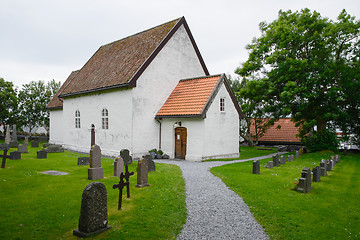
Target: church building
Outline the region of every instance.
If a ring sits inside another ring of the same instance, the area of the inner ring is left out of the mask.
[[[90,126],[95,126],[96,144],[100,146],[104,155],[118,156],[121,149],[128,148],[133,157],[140,157],[147,154],[150,149],[158,148],[171,157],[194,161],[218,158],[232,158],[239,157],[239,121],[241,111],[230,86],[224,74],[210,75],[184,17],[182,17],[117,41],[101,46],[80,70],[72,72],[47,107],[50,111],[50,143],[62,144],[66,149],[82,152],[90,152]]]

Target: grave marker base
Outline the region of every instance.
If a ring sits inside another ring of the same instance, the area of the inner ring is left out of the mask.
[[[112,227],[110,226],[108,226],[106,227],[93,232],[89,233],[79,231],[78,229],[74,230],[73,231],[73,235],[84,238],[90,237],[90,236],[104,232]]]

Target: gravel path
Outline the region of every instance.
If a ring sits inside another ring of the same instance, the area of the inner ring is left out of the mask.
[[[155,162],[178,165],[181,168],[186,185],[186,191],[187,221],[178,239],[252,239],[270,239],[259,224],[255,220],[248,207],[238,195],[227,187],[221,180],[210,173],[209,169],[213,167],[240,162],[268,158],[275,154],[271,154],[265,156],[243,160],[206,162],[195,162],[175,160],[158,160]]]

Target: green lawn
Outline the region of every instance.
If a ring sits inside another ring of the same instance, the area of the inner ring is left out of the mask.
[[[49,153],[47,159],[36,159],[36,151],[41,149],[33,149],[29,147],[30,153],[22,155],[22,160],[7,160],[5,169],[0,169],[0,239],[78,239],[72,235],[72,230],[77,229],[80,211],[82,191],[91,181],[87,179],[87,172],[88,166],[77,166],[77,158],[80,154],[70,152],[60,153]],[[130,164],[129,171],[135,171],[135,175],[130,178],[131,198],[127,199],[124,193],[123,198],[123,210],[117,211],[118,199],[118,190],[112,189],[112,185],[119,182],[119,178],[113,177],[113,159],[102,158],[102,165],[104,172],[104,179],[96,180],[105,184],[108,196],[108,211],[110,230],[95,237],[103,239],[175,239],[180,232],[186,220],[185,185],[181,171],[178,166],[156,163],[156,172],[149,173],[149,181],[150,187],[144,188],[135,188],[136,180],[136,163]],[[64,176],[56,176],[46,175],[39,173],[48,170],[56,170],[71,173]]]
[[[272,239],[360,239],[360,155],[352,154],[342,156],[342,161],[318,183],[312,183],[313,189],[307,194],[298,193],[295,189],[303,167],[313,167],[319,165],[321,159],[330,159],[331,152],[307,153],[292,162],[288,162],[278,168],[268,169],[264,167],[269,159],[260,160],[261,170],[261,175],[252,175],[252,161],[226,165],[220,167],[212,168],[211,172],[222,179],[230,188],[243,198],[258,221]]]
[[[253,146],[255,147],[244,146],[240,146],[239,148],[240,152],[240,156],[239,158],[223,159],[213,159],[205,160],[205,162],[214,161],[229,161],[236,160],[247,159],[257,157],[274,153],[278,152],[276,148],[271,148],[266,147],[266,149],[273,149],[271,150],[260,150],[258,149],[263,147]]]

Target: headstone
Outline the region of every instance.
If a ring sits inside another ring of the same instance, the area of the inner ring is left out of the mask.
[[[255,160],[254,162],[253,160],[253,174],[260,174],[260,164],[259,160]]]
[[[290,162],[294,161],[294,155],[288,155],[288,162]]]
[[[272,169],[273,167],[273,161],[268,161],[266,166],[264,167]]]
[[[323,159],[323,161],[322,159],[320,164],[321,170],[321,176],[326,176],[327,174],[327,165],[326,160]]]
[[[95,146],[95,126],[93,123],[91,126],[91,148],[94,144]]]
[[[49,153],[57,153],[64,152],[64,148],[62,146],[58,145],[49,145],[47,149],[45,150]]]
[[[131,158],[130,153],[128,149],[122,149],[120,152],[120,156],[121,156],[123,160],[125,165],[131,164],[132,162],[132,156]]]
[[[28,144],[28,137],[26,136],[23,142],[23,144],[29,145]]]
[[[0,143],[0,151],[4,151],[5,149],[8,150],[9,150],[9,145],[4,143]]]
[[[78,157],[78,164],[76,165],[90,165],[90,157]]]
[[[19,145],[18,141],[11,141],[9,145],[10,148],[17,148]]]
[[[281,155],[280,158],[280,164],[286,164],[286,160],[285,155]]]
[[[52,144],[48,143],[44,143],[43,146],[43,148],[47,148]]]
[[[340,155],[336,155],[335,159],[338,164],[340,161]]]
[[[310,168],[303,168],[301,175],[301,178],[299,180],[298,191],[305,193],[309,192],[312,188],[311,183],[311,172]]]
[[[86,186],[83,192],[82,196],[81,209],[78,229],[74,230],[73,234],[80,237],[86,237],[103,232],[112,227],[108,225],[107,202],[107,193],[106,188],[104,184],[99,182],[92,182]]]
[[[19,144],[17,140],[17,133],[16,126],[14,123],[11,137],[11,142],[9,144],[10,148],[16,148],[20,145]]]
[[[99,146],[95,144],[96,145],[93,145],[90,151],[90,168],[88,168],[88,178],[89,180],[102,179],[103,177],[103,169],[101,166],[101,150]]]
[[[313,182],[318,182],[320,181],[321,171],[321,167],[319,166],[317,166],[313,168]]]
[[[279,167],[279,155],[277,154],[273,156],[273,166],[275,167]]]
[[[10,159],[12,160],[16,160],[21,159],[21,153],[18,151],[12,151],[14,152],[10,152]]]
[[[122,158],[116,157],[115,161],[114,162],[114,176],[116,177],[120,177],[121,173],[123,173],[124,166],[124,162]]]
[[[137,182],[136,187],[144,187],[149,186],[148,181],[148,159],[146,158],[140,158],[142,159],[138,161],[137,172]]]
[[[335,160],[335,156],[333,154],[331,157],[331,160]]]
[[[47,157],[47,152],[44,150],[39,150],[41,151],[37,151],[37,158],[40,159],[46,159]]]
[[[22,145],[19,145],[18,150],[20,153],[28,153],[28,144],[23,143]]]
[[[327,160],[326,164],[327,166],[327,171],[331,171],[332,169],[332,164],[330,160]]]
[[[299,151],[296,151],[296,158],[299,158]]]
[[[130,198],[130,184],[129,180],[130,176],[134,175],[134,172],[131,172],[131,174],[128,170],[128,165],[125,165],[125,174],[122,172],[121,171],[119,184],[117,184],[113,185],[113,189],[119,188],[119,195],[118,210],[122,209],[121,208],[122,202],[122,192],[124,187],[126,186],[127,188],[127,198]],[[123,180],[125,179],[126,181]]]
[[[10,144],[11,140],[10,135],[10,126],[8,125],[6,125],[5,138],[5,144]]]
[[[31,143],[31,147],[34,148],[38,148],[39,146],[39,141],[35,140],[32,140]]]
[[[156,168],[155,163],[150,155],[147,155],[143,157],[148,159],[148,172],[152,172],[156,171]]]
[[[6,158],[10,158],[10,155],[7,155],[8,149],[5,148],[3,151],[4,151],[2,156],[1,154],[0,157],[2,157],[2,164],[1,168],[5,168],[6,160]]]

